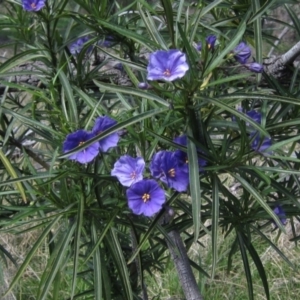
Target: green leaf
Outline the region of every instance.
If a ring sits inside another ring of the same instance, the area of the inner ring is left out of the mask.
[[[293,22],[294,27],[296,30],[298,34],[299,37],[300,35],[300,22],[299,17],[298,17],[296,12],[292,9],[291,8],[289,5],[286,4],[284,5],[289,15]]]
[[[62,70],[59,70],[58,76],[62,85],[62,93],[61,98],[62,102],[62,106],[64,109],[65,116],[67,121],[72,122],[73,126],[76,127],[78,126],[78,116],[77,105],[76,105],[71,86],[66,76]],[[64,96],[66,96],[69,106],[66,106],[64,102]]]
[[[162,5],[164,10],[164,15],[166,19],[167,28],[169,33],[169,35],[172,45],[173,48],[175,48],[174,31],[173,11],[172,5],[170,0],[161,0]]]
[[[237,236],[240,250],[244,267],[244,269],[247,281],[248,289],[249,300],[254,300],[253,287],[251,272],[249,263],[245,247],[244,242],[244,240],[241,232],[237,231],[236,232]]]
[[[290,267],[296,271],[296,267],[284,254],[270,239],[257,228],[254,225],[250,224],[249,223],[250,228],[251,228],[257,233],[273,248],[279,255]]]
[[[21,277],[34,256],[37,250],[38,250],[42,243],[44,243],[50,231],[55,227],[56,223],[61,219],[62,215],[59,215],[47,226],[37,239],[29,252],[26,256],[25,259],[14,277],[8,289],[4,295],[2,296],[4,297],[9,293],[10,293]]]
[[[94,278],[94,282],[95,300],[102,300],[102,281],[101,260],[100,245],[101,244],[97,243],[98,236],[97,238],[97,228],[95,223],[95,219],[93,217],[93,221],[91,225],[91,233],[92,239],[94,246],[98,245],[93,252],[93,262]]]
[[[127,266],[122,250],[119,240],[115,232],[115,228],[110,228],[109,232],[108,233],[105,238],[106,242],[109,247],[109,251],[110,251],[115,265],[118,270],[119,275],[123,288],[124,297],[129,300],[133,300],[133,296],[131,288],[130,280],[128,272]]]
[[[213,173],[212,180],[212,271],[211,278],[214,278],[216,266],[217,266],[218,256],[218,240],[219,220],[219,179],[217,175]]]
[[[149,92],[146,92],[135,88],[118,86],[116,85],[107,84],[94,80],[95,85],[96,85],[102,89],[107,90],[113,92],[117,92],[127,94],[138,97],[143,98],[157,102],[168,108],[170,107],[170,103],[169,103],[162,98],[156,95]]]
[[[19,179],[18,176],[13,167],[9,161],[6,156],[2,151],[0,148],[0,158],[5,168],[8,173],[12,178],[16,179],[15,183],[16,187],[21,195],[22,198],[24,203],[27,203],[26,195],[23,187],[21,183],[18,179]],[[6,185],[9,183],[6,181],[3,183]]]
[[[241,233],[241,235],[244,241],[244,245],[245,245],[255,264],[259,274],[262,281],[267,299],[268,300],[270,299],[270,296],[268,282],[265,271],[259,256],[256,251],[252,244],[245,235],[246,234]]]
[[[254,25],[254,31],[255,47],[256,61],[261,64],[262,62],[262,51],[263,47],[262,34],[262,21],[260,17],[257,17],[254,22],[253,27]],[[252,9],[254,13],[257,13],[260,9],[260,0],[253,0],[251,1],[252,5]],[[261,81],[260,80],[262,75],[260,74],[256,74],[257,82]]]
[[[198,9],[196,10],[197,16],[195,13],[194,18],[196,17],[195,21],[192,21],[191,24],[192,31],[191,32],[190,41],[191,45],[194,40],[196,34],[199,29],[199,23],[203,17],[223,1],[224,0],[216,0],[210,3],[201,10],[202,9]]]
[[[66,262],[65,260],[67,255],[67,251],[70,245],[71,240],[74,236],[74,232],[76,228],[76,222],[70,225],[65,233],[61,235],[60,239],[56,246],[57,251],[53,252],[46,268],[42,277],[38,294],[37,298],[41,300],[47,299],[49,291],[51,287],[53,281],[58,273]]]
[[[276,223],[279,228],[284,232],[285,232],[285,228],[279,218],[273,211],[261,196],[259,192],[250,184],[243,178],[240,176],[232,172],[230,172],[231,175],[239,182],[240,182],[243,187],[252,195],[265,210],[269,215],[271,219],[273,219]]]
[[[201,192],[200,187],[199,172],[198,157],[196,147],[194,143],[188,138],[187,143],[188,162],[189,168],[190,190],[192,203],[192,210],[194,229],[194,242],[198,241],[199,230],[200,232],[201,216]],[[191,136],[192,131],[189,127],[186,135]]]
[[[71,282],[72,287],[71,292],[71,299],[74,297],[76,286],[78,267],[79,256],[81,243],[81,232],[83,224],[84,205],[84,201],[83,197],[78,200],[78,206],[77,217],[76,228],[73,246],[74,250],[73,269],[72,284]]]
[[[152,39],[153,40],[157,43],[157,48],[161,48],[161,49],[168,50],[168,49],[167,45],[165,41],[158,31],[156,27],[155,23],[153,20],[153,18],[150,13],[143,8],[142,7],[140,3],[138,3],[138,7],[139,13],[148,31],[148,32]],[[144,12],[145,10],[145,14]]]

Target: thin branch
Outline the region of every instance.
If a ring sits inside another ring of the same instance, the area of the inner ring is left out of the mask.
[[[201,294],[194,275],[192,271],[191,267],[185,246],[178,231],[176,230],[171,230],[168,234],[170,241],[166,239],[166,242],[173,261],[175,265],[179,278],[184,294],[186,299],[191,300],[205,300]],[[174,215],[174,211],[169,207],[165,207],[166,212],[163,217],[163,224],[168,224]]]
[[[8,139],[11,144],[15,146],[21,150],[22,150],[37,163],[41,165],[41,166],[47,170],[51,169],[50,168],[50,166],[43,160],[31,150],[29,149],[21,143],[15,139],[11,137],[8,138],[10,139]],[[4,131],[0,130],[0,135],[5,136],[5,135]]]

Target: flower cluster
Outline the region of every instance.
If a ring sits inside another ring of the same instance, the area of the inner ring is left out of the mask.
[[[126,193],[129,207],[130,207],[134,214],[143,214],[146,216],[151,216],[160,210],[165,201],[164,191],[154,179],[143,179],[143,174],[145,167],[145,163],[144,159],[140,157],[134,158],[128,155],[125,155],[120,157],[118,161],[114,165],[111,175],[116,176],[121,184],[126,187],[129,187]],[[167,186],[174,189],[179,192],[183,192],[187,190],[189,183],[189,173],[188,168],[187,153],[181,150],[171,151],[162,150],[154,154],[149,166],[150,172],[152,177],[161,181]],[[174,139],[175,143],[185,146],[187,145],[187,137],[184,135]],[[199,159],[199,165],[202,169],[206,165],[206,161],[202,159]]]
[[[239,62],[239,63],[243,65],[251,71],[257,73],[262,73],[263,71],[264,70],[262,65],[258,63],[254,62],[250,63],[247,63],[248,60],[251,56],[251,49],[245,42],[241,42],[235,47],[233,51],[235,60]]]
[[[118,161],[114,165],[114,167],[111,172],[111,176],[116,176],[121,184],[126,187],[129,187],[126,192],[129,207],[133,213],[138,215],[142,214],[146,216],[151,216],[158,212],[162,207],[165,202],[165,195],[164,191],[155,180],[149,179],[143,179],[143,173],[145,166],[145,160],[141,157],[134,158],[128,155],[125,155],[120,157]]]
[[[45,5],[46,0],[22,0],[22,5],[24,10],[27,11],[32,11],[36,12],[42,9]]]
[[[97,118],[94,126],[91,132],[83,130],[79,130],[75,132],[68,135],[67,136],[63,144],[63,152],[65,153],[70,151],[79,146],[84,144],[91,139],[113,126],[117,123],[116,121],[107,116]],[[115,132],[100,140],[75,153],[70,155],[68,159],[76,161],[83,164],[91,162],[100,152],[107,152],[111,148],[117,146],[119,139],[119,133]]]

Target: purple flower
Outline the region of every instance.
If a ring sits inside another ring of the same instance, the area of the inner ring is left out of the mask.
[[[251,148],[255,151],[259,152],[263,152],[267,149],[272,145],[272,141],[270,137],[264,137],[262,140],[259,133],[260,132],[253,132],[250,134],[250,138],[253,139],[251,143]]]
[[[179,160],[180,165],[184,167],[185,166],[188,173],[188,161],[187,152],[180,150],[176,150],[175,153],[176,158]],[[187,147],[187,137],[186,135],[182,135],[173,139],[174,142],[180,145]],[[199,158],[198,159],[198,163],[200,171],[207,165],[207,161],[205,159]]]
[[[286,215],[284,211],[281,206],[282,205],[278,205],[274,208],[273,212],[278,216],[280,220],[283,225],[286,225],[287,219],[286,220]]]
[[[189,68],[188,64],[186,62],[186,55],[180,51],[175,49],[166,51],[160,50],[155,52],[150,55],[149,63],[147,67],[148,74],[147,77],[148,80],[158,80],[173,81],[184,76],[186,72]]]
[[[143,179],[143,172],[145,167],[145,163],[144,159],[140,157],[134,158],[128,155],[125,155],[120,157],[118,161],[114,164],[114,167],[111,173],[112,176],[116,176],[122,185],[128,187],[137,182]]]
[[[45,1],[47,0],[22,0],[22,5],[24,10],[29,11],[38,11],[42,9],[45,5]]]
[[[127,189],[126,193],[129,207],[133,213],[138,215],[142,214],[149,217],[153,215],[161,210],[162,206],[165,202],[165,195],[164,191],[158,184],[155,180],[149,179],[145,179],[147,180],[142,180],[137,182]]]
[[[152,86],[146,82],[141,82],[138,84],[138,88],[143,90],[147,90],[152,88]]]
[[[122,72],[124,71],[124,67],[123,67],[122,63],[118,63],[114,65],[113,68]]]
[[[76,55],[80,53],[84,45],[89,39],[89,37],[87,36],[80,38],[70,45],[69,50],[70,48],[70,52],[72,55]]]
[[[83,144],[95,136],[93,133],[85,131],[86,130],[79,130],[75,132],[68,135],[67,136],[63,144],[63,152],[65,153]],[[99,151],[99,145],[97,142],[92,144],[84,149],[77,152],[69,156],[68,159],[75,160],[82,164],[87,163],[91,161],[98,155]]]
[[[92,130],[92,131],[95,136],[100,134],[104,131],[110,128],[116,124],[118,122],[114,120],[107,116],[102,116],[104,117],[98,117],[95,122],[95,124]],[[116,147],[117,145],[120,137],[118,132],[114,132],[108,136],[99,140],[99,148],[101,152],[107,152],[109,148]]]
[[[208,36],[207,36],[205,40],[206,40],[207,45],[208,49],[214,50],[216,39],[217,41],[217,37],[214,35],[210,35]]]
[[[258,63],[254,62],[252,63],[246,64],[245,66],[251,71],[257,73],[261,73],[265,70],[264,69],[263,65],[262,65]]]
[[[200,42],[195,45],[196,50],[200,52],[202,49],[202,42]]]
[[[256,110],[253,110],[246,112],[246,115],[250,117],[252,119],[259,124],[261,124],[261,113],[254,111]]]
[[[168,187],[173,188],[177,191],[180,192],[186,191],[189,183],[189,176],[186,170],[186,166],[181,165],[180,161],[179,161],[174,152],[168,151],[160,151],[154,155],[150,164],[150,172],[153,177],[158,178],[168,186]]]
[[[115,41],[114,37],[109,35],[107,36],[106,36],[104,40],[99,41],[98,44],[101,47],[106,47],[108,48],[112,46]]]
[[[234,57],[239,63],[244,64],[245,64],[251,55],[251,50],[249,46],[244,42],[241,42],[241,43],[237,45],[233,51],[235,55],[234,56]]]

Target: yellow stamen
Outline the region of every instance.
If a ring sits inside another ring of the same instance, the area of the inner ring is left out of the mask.
[[[174,168],[173,168],[169,170],[168,173],[170,177],[175,177],[176,173]]]
[[[144,195],[142,197],[144,203],[148,202],[150,199],[150,195],[148,193],[144,193]]]
[[[169,69],[166,69],[163,74],[164,75],[168,77],[172,74],[171,73]]]

